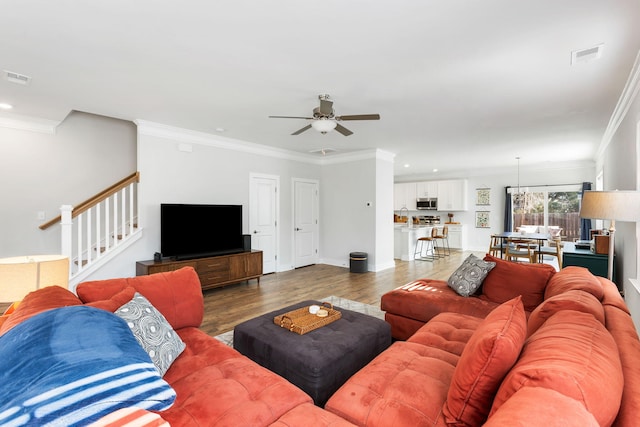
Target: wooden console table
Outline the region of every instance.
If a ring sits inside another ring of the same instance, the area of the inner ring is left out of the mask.
[[[139,276],[162,272],[173,271],[186,266],[190,266],[195,269],[199,277],[202,289],[209,289],[237,283],[247,280],[256,279],[259,285],[263,269],[263,252],[258,250],[247,251],[247,252],[186,260],[179,261],[171,260],[155,261],[151,260],[145,261],[138,261],[136,264],[136,275]]]

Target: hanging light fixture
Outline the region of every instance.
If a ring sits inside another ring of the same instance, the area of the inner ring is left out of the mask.
[[[518,163],[517,170],[518,180],[518,184],[517,193],[512,195],[513,201],[513,211],[516,213],[524,213],[526,194],[521,192],[520,185],[520,157],[516,157]]]

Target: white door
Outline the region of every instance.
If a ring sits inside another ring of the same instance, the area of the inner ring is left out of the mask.
[[[278,206],[279,176],[250,174],[249,231],[251,235],[251,243],[252,249],[263,251],[263,275],[277,271],[277,251],[278,247],[277,242]]]
[[[294,191],[294,251],[295,255],[294,266],[296,268],[317,263],[319,234],[318,229],[318,202],[319,198],[318,191],[318,182],[313,180],[304,180],[294,179],[293,183]]]

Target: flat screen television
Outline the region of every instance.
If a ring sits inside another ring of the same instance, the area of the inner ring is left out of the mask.
[[[242,215],[242,205],[173,204],[161,204],[161,250],[162,256],[174,259],[188,259],[242,252],[243,248]]]

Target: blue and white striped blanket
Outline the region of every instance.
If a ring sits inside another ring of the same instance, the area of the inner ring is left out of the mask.
[[[137,341],[124,321],[110,312],[95,308],[82,306],[74,306],[50,310],[39,314],[19,324],[0,337],[0,426],[84,426],[117,409],[134,406],[150,410],[161,411],[171,406],[176,397],[175,392],[161,377],[147,354]]]

